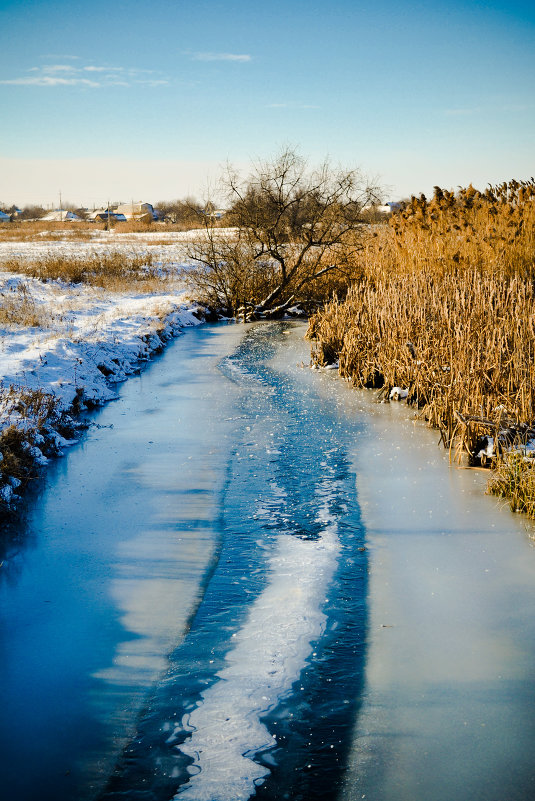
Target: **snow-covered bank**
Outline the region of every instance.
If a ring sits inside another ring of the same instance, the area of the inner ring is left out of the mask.
[[[46,464],[46,455],[59,452],[69,442],[65,437],[67,415],[88,406],[100,405],[116,396],[116,383],[123,381],[184,328],[200,323],[200,314],[177,281],[163,281],[161,293],[143,294],[137,291],[116,293],[90,286],[53,281],[44,283],[34,278],[0,269],[0,510],[15,503],[21,476],[10,474],[7,456],[6,431],[24,432],[25,438],[14,437],[30,462]],[[17,243],[33,257],[46,254],[51,243],[44,241],[41,247],[33,243]],[[13,257],[14,243],[0,243],[0,261]],[[77,244],[61,242],[62,250],[70,251]]]

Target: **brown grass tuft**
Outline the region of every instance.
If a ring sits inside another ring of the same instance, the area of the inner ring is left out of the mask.
[[[50,433],[51,427],[67,432],[70,419],[60,408],[59,398],[43,391],[11,386],[7,388],[0,387],[0,418],[4,426],[0,433],[0,487],[13,479],[24,487],[38,472],[34,448],[38,446],[39,452],[57,453],[55,442]]]
[[[518,453],[514,452],[505,455],[499,462],[493,476],[488,484],[487,491],[491,494],[501,497],[507,500],[512,512],[519,512],[527,514],[531,518],[535,518],[535,461],[531,458],[527,458]]]
[[[0,292],[0,325],[10,328],[17,327],[36,327],[47,328],[57,319],[48,306],[37,303],[28,292],[25,284],[20,284],[15,290]]]

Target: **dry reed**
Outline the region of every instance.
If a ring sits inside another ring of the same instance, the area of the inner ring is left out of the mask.
[[[24,284],[20,284],[15,290],[0,292],[0,325],[8,328],[21,327],[29,328],[36,327],[47,328],[56,321],[58,316],[53,314],[47,304],[40,304],[35,301],[28,292]]]
[[[390,225],[372,231],[361,257],[361,279],[353,284],[344,302],[333,301],[311,319],[308,335],[314,341],[313,357],[319,364],[339,360],[341,373],[357,386],[382,387],[385,395],[395,385],[408,389],[408,402],[418,407],[428,423],[440,429],[445,446],[465,449],[475,463],[484,437],[492,436],[495,442],[506,427],[520,436],[535,419],[535,181],[526,182],[513,181],[480,193],[471,186],[455,194],[436,188],[433,200],[412,198],[399,215],[393,215]]]
[[[526,514],[531,518],[535,518],[535,469],[533,459],[516,452],[506,453],[500,461],[488,485],[488,491],[493,494],[506,499],[512,511]]]
[[[42,258],[30,259],[9,259],[2,262],[2,269],[8,272],[21,273],[43,281],[50,280],[59,280],[70,283],[83,283],[115,291],[134,289],[143,292],[152,292],[161,289],[162,283],[175,276],[175,270],[166,270],[165,266],[156,263],[151,255],[144,253],[132,255],[125,255],[119,252],[105,253],[96,252],[87,256],[75,256],[50,254]]]

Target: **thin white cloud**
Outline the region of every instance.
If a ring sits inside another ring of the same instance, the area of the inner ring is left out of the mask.
[[[247,54],[222,53],[208,52],[198,52],[193,55],[193,59],[199,61],[219,61],[242,62],[248,62],[252,60],[251,55]]]
[[[55,86],[65,86],[82,85],[94,88],[98,87],[102,84],[87,79],[79,78],[66,78],[49,75],[38,75],[13,79],[0,80],[0,84],[11,85],[46,86],[46,87]]]
[[[0,80],[0,84],[9,85],[53,87],[68,86],[76,86],[98,88],[117,86],[125,87],[136,86],[155,87],[169,84],[169,79],[155,70],[93,64],[88,64],[83,66],[55,63],[27,69],[32,74],[13,78]]]
[[[83,66],[83,71],[90,72],[108,73],[117,72],[123,72],[125,67],[109,67],[101,66],[89,65],[84,67]]]
[[[156,74],[156,71],[151,69],[139,68],[128,68],[128,73],[132,75],[145,74]]]
[[[66,54],[46,54],[41,56],[41,58],[46,60],[53,59],[57,60],[61,59],[62,60],[80,60],[80,57],[76,55]]]
[[[167,85],[169,84],[169,80],[165,79],[146,79],[142,80],[137,80],[136,83],[140,85],[150,86],[153,87]]]
[[[70,73],[77,72],[78,68],[72,65],[60,64],[50,64],[42,67],[41,70],[44,73],[51,73],[66,72]]]
[[[29,72],[39,72],[45,74],[53,74],[59,72],[75,72],[80,71],[71,65],[53,64],[51,65],[46,65],[42,67],[32,67],[27,70]]]

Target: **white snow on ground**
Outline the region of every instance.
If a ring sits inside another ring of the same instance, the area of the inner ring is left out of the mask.
[[[168,338],[184,326],[198,323],[192,304],[186,300],[185,290],[152,295],[113,294],[101,289],[78,285],[74,286],[58,282],[42,283],[36,279],[0,272],[0,293],[9,299],[10,294],[23,292],[46,319],[40,327],[0,327],[0,375],[4,388],[13,385],[51,392],[60,398],[65,408],[70,407],[78,388],[82,388],[85,397],[96,403],[106,401],[115,394],[110,384],[125,379],[141,360],[146,360],[154,349],[161,347],[162,341],[158,339],[158,331]],[[106,380],[104,372],[111,373]]]
[[[99,229],[94,231],[84,232],[82,240],[76,230],[55,232],[43,231],[41,235],[27,241],[0,241],[0,262],[15,258],[32,259],[58,255],[84,258],[100,254],[122,253],[126,256],[133,256],[143,253],[167,264],[183,264],[185,259],[185,244],[204,234],[204,229],[181,232],[166,232],[160,229],[145,233],[118,233],[114,231],[107,232]],[[224,238],[233,236],[237,229],[233,228],[216,229],[217,236]]]
[[[164,237],[176,240],[170,244],[154,244],[148,235],[103,235],[99,233],[90,243],[69,240],[64,237],[56,241],[0,242],[0,306],[16,308],[30,307],[39,324],[29,327],[22,324],[0,322],[0,432],[11,424],[30,432],[36,423],[16,400],[22,390],[41,390],[58,398],[60,410],[69,410],[74,400],[98,405],[116,396],[115,385],[139,369],[140,365],[185,327],[199,324],[194,305],[176,279],[162,281],[162,291],[155,294],[139,294],[135,292],[111,292],[92,286],[54,281],[45,283],[22,274],[2,270],[2,262],[15,258],[19,260],[45,258],[51,253],[81,257],[100,252],[122,252],[126,257],[149,251],[166,266],[167,276],[172,266],[184,264],[184,253],[180,246],[180,235]],[[0,479],[0,499],[8,504],[13,500],[16,480],[3,475]],[[31,454],[39,464],[47,461],[38,447],[38,434],[28,446],[34,448]],[[57,446],[69,444],[56,433],[50,432]]]

